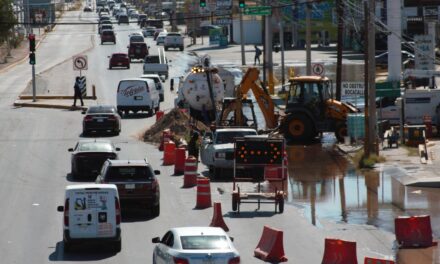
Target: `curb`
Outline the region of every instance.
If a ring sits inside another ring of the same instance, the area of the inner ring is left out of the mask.
[[[37,96],[34,98],[39,99],[55,99],[53,100],[60,99],[64,99],[68,100],[69,99],[73,100],[74,98],[74,96],[65,96],[61,95],[57,96],[47,96],[41,95],[43,96]],[[31,95],[20,95],[19,98],[21,100],[29,100],[33,99],[33,96]],[[87,96],[83,97],[83,100],[97,100],[97,97],[90,96]]]
[[[26,103],[14,102],[14,104],[13,105],[17,107],[28,107],[39,108],[58,109],[78,110],[87,110],[87,107],[83,107],[77,106],[79,107],[74,107],[66,105],[58,105],[44,104]]]

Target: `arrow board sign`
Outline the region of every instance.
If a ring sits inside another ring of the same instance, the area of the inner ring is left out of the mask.
[[[87,70],[88,68],[88,64],[87,57],[88,56],[84,55],[73,56],[73,69],[76,70]]]

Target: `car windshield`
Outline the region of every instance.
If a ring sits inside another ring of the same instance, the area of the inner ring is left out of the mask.
[[[102,113],[115,113],[115,111],[113,107],[90,107],[87,113],[89,114]]]
[[[78,149],[80,151],[89,151],[106,152],[110,152],[112,151],[112,147],[111,144],[104,142],[83,142],[85,143],[80,143]]]
[[[140,181],[151,180],[153,179],[153,175],[151,171],[148,167],[144,166],[128,166],[126,167],[122,166],[119,166],[115,167],[111,167],[106,177],[106,181],[110,182],[125,181]]]
[[[179,37],[182,36],[178,33],[168,33],[167,36],[174,36],[177,37],[175,36]]]
[[[130,38],[130,42],[144,42],[144,38],[142,36],[134,35],[136,36],[131,36]]]
[[[249,135],[256,135],[256,132],[254,131],[235,131],[231,132],[221,132],[217,133],[216,138],[216,144],[221,144],[234,143],[234,139],[238,137],[243,137]]]
[[[145,59],[145,63],[160,63],[159,56],[147,56]]]
[[[207,236],[201,235],[199,236],[183,236],[179,239],[181,239],[182,249],[193,250],[200,250],[221,249],[230,249],[229,243],[228,242],[226,236]]]

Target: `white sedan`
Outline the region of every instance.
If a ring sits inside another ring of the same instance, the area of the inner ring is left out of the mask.
[[[233,245],[231,238],[227,235],[223,229],[215,227],[181,227],[179,228],[173,228],[167,232],[162,238],[156,237],[152,239],[152,243],[157,243],[153,253],[153,264],[213,264],[240,264],[240,257],[238,252]]]

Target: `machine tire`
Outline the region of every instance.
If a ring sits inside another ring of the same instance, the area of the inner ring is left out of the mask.
[[[279,198],[278,199],[278,211],[281,215],[284,211],[284,199],[285,198],[281,197]]]
[[[312,122],[308,117],[303,114],[291,114],[287,119],[285,126],[285,137],[293,141],[299,141],[303,142],[306,141],[310,141],[315,133],[314,128]]]
[[[154,109],[151,109],[147,111],[147,115],[148,117],[152,117],[153,115],[153,113]]]
[[[342,142],[344,141],[344,137],[347,136],[347,127],[346,123],[342,122],[340,122],[336,124],[335,129],[335,137],[337,138],[338,142]]]
[[[238,209],[238,203],[239,201],[238,194],[239,196],[238,192],[233,192],[232,195],[232,211],[236,212]]]

